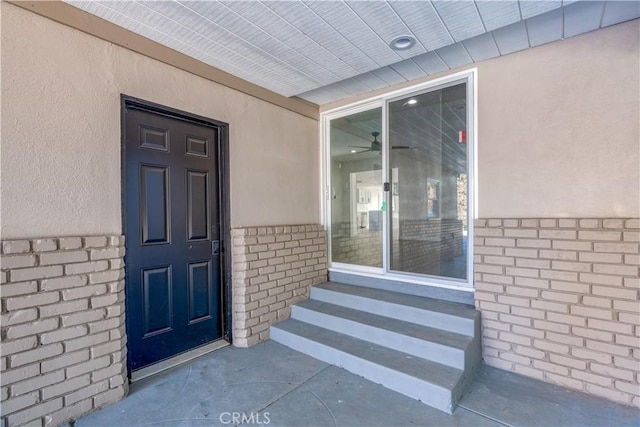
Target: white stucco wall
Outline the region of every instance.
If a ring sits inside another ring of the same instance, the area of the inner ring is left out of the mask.
[[[593,32],[453,70],[450,73],[477,67],[478,74],[478,218],[608,217],[638,217],[640,213],[640,20],[635,20]],[[395,90],[441,77],[449,73],[435,75],[323,106],[320,111],[326,111],[391,90]]]
[[[1,101],[2,105],[1,176],[0,195],[2,206],[0,238],[13,238],[47,236],[121,234],[120,109],[120,94],[125,94],[225,122],[230,124],[231,222],[233,227],[265,225],[319,223],[319,166],[316,121],[141,55],[3,2],[1,8]]]
[[[537,217],[638,217],[640,213],[640,73],[639,20],[630,22],[480,64],[478,73],[479,127],[479,216],[484,218]]]

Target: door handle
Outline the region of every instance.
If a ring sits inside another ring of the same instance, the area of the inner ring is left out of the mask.
[[[210,243],[212,243],[212,255],[219,255],[220,251],[220,241],[218,240],[214,240]]]

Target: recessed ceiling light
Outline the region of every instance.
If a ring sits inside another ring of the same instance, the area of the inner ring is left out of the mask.
[[[354,153],[358,152],[356,151],[358,150],[352,150],[349,152]]]
[[[393,50],[400,51],[409,49],[414,46],[416,39],[412,36],[407,35],[403,35],[395,38],[391,41],[390,46]]]

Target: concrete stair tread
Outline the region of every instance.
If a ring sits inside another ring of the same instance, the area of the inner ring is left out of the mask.
[[[479,313],[472,307],[464,304],[456,303],[412,295],[378,289],[371,288],[353,285],[348,285],[332,282],[329,282],[313,287],[327,290],[390,303],[439,313],[463,318],[471,320],[475,319]]]
[[[301,302],[297,304],[300,308],[319,312],[344,319],[378,328],[395,333],[453,348],[464,351],[474,339],[469,336],[434,328],[405,321],[382,316],[350,308],[311,299]]]
[[[278,329],[321,344],[350,355],[374,363],[434,385],[439,388],[447,390],[453,390],[459,382],[463,374],[462,370],[437,363],[358,339],[293,319],[289,319],[272,325],[272,329]]]

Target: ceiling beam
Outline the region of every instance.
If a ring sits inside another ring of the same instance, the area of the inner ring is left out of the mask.
[[[289,98],[247,81],[160,44],[135,33],[61,1],[7,1],[12,4],[109,42],[198,76],[233,89],[315,120],[319,120],[319,109],[318,105],[296,97]]]

